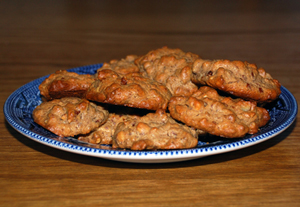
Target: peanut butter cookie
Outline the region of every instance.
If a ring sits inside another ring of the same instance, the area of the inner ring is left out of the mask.
[[[114,71],[106,69],[98,71],[98,80],[94,82],[86,94],[86,98],[89,100],[117,105],[122,105],[137,108],[142,108],[152,110],[163,109],[167,109],[167,104],[171,96],[171,94],[167,88],[162,84],[148,78],[144,77],[139,73],[129,73],[125,75],[121,75]]]
[[[108,63],[104,63],[102,67],[99,69],[100,71],[104,69],[109,69],[114,71],[118,73],[119,74],[123,75],[134,72],[139,72],[139,69],[137,65],[135,65],[134,61],[139,57],[135,55],[127,55],[125,59],[117,60],[112,60]]]
[[[33,112],[33,118],[35,122],[43,127],[48,130],[59,136],[64,137],[73,136],[81,134],[86,134],[96,129],[106,121],[108,117],[108,112],[102,107],[90,102],[86,100],[75,97],[67,97],[60,99],[56,99],[48,102],[44,102],[40,105],[35,108]]]
[[[134,117],[133,115],[121,114],[110,113],[106,122],[94,131],[86,135],[80,135],[78,138],[78,140],[94,144],[112,144],[112,138],[114,134],[115,130],[119,123],[125,122],[126,120],[131,119]]]
[[[196,130],[189,127],[181,124],[177,122],[168,115],[164,110],[158,110],[154,113],[150,113],[144,116],[140,117],[135,117],[127,121],[120,123],[117,127],[115,133],[113,137],[113,141],[112,148],[122,148],[134,150],[143,150],[166,149],[176,149],[191,148],[196,146],[198,142],[198,134]]]
[[[48,100],[57,99],[65,97],[78,97],[82,98],[84,97],[87,90],[95,80],[94,76],[88,74],[82,75],[80,75],[74,72],[69,72],[65,70],[60,70],[52,74],[42,82],[39,86],[39,88],[40,92],[44,99]]]
[[[144,75],[165,85],[170,91],[174,95],[190,95],[198,89],[198,88],[195,84],[191,82],[192,68],[193,63],[199,56],[190,52],[186,53],[179,49],[171,49],[167,47],[164,47],[159,49],[151,51],[145,55],[140,57],[135,60],[135,63],[139,66],[140,70]]]
[[[272,78],[271,75],[261,68],[257,68],[256,65],[245,62],[240,61],[218,60],[205,60],[199,59],[194,62],[193,68],[193,72],[192,81],[197,84],[207,85],[217,89],[221,90],[238,97],[248,100],[253,100],[261,103],[266,102],[270,102],[278,98],[281,92],[280,87],[281,86],[278,80]]]
[[[269,121],[270,117],[268,112],[266,109],[256,106],[256,102],[246,101],[242,99],[233,99],[229,97],[223,97],[218,94],[217,91],[207,86],[198,88],[200,89],[191,96],[187,97],[182,96],[172,97],[169,103],[169,110],[172,117],[177,120],[181,121],[189,126],[205,131],[210,134],[228,138],[233,138],[242,137],[247,133],[253,134],[258,132],[259,128],[265,125]]]

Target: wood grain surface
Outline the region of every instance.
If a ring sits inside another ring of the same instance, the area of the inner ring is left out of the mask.
[[[23,85],[37,78],[53,73],[57,70],[98,63],[122,58],[129,54],[142,55],[151,50],[166,46],[192,52],[209,59],[224,59],[248,61],[264,68],[294,95],[298,102],[300,101],[300,1],[260,1],[256,0],[236,1],[160,1],[156,0],[132,1],[78,1],[68,0],[30,1],[2,0],[0,5],[0,104],[2,109],[5,101],[11,93]],[[69,153],[40,144],[29,139],[17,132],[7,122],[1,109],[0,114],[0,206],[65,206],[259,206],[300,206],[300,125],[298,119],[286,130],[278,136],[255,146],[232,152],[184,162],[160,164],[137,164],[112,161]]]

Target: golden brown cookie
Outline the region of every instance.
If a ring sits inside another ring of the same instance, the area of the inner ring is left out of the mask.
[[[130,73],[125,75],[121,75],[111,70],[106,69],[98,71],[98,80],[94,82],[86,94],[86,98],[89,100],[117,105],[122,105],[137,108],[142,108],[152,110],[163,109],[167,109],[167,104],[171,96],[171,94],[167,88],[163,85],[155,81],[148,78],[144,77],[139,73]]]
[[[135,65],[134,61],[136,60],[138,56],[134,55],[127,55],[125,59],[117,60],[112,60],[108,63],[104,63],[102,67],[99,69],[100,71],[104,69],[109,69],[114,71],[118,73],[119,74],[123,75],[134,72],[139,72],[139,68]]]
[[[266,102],[270,102],[278,98],[281,92],[280,89],[280,84],[277,80],[272,78],[270,74],[266,73],[264,69],[256,67],[258,66],[245,62],[240,61],[218,60],[205,60],[199,59],[194,62],[193,68],[193,72],[192,81],[197,84],[207,85],[217,89],[221,90],[238,97],[248,100],[253,100],[261,103]]]
[[[218,94],[217,91],[207,86],[198,88],[200,89],[191,96],[187,97],[182,96],[172,97],[169,103],[169,109],[171,116],[175,119],[195,128],[203,130],[213,135],[229,138],[243,137],[247,133],[253,134],[258,132],[259,128],[267,123],[270,118],[268,111],[262,107],[257,107],[255,102],[246,101],[242,99],[233,99],[229,97],[223,97]]]
[[[86,135],[82,135],[78,137],[78,140],[94,144],[112,144],[112,138],[114,134],[116,128],[118,124],[123,122],[127,120],[131,117],[135,117],[132,115],[120,114],[110,113],[106,122],[94,131]]]
[[[33,112],[33,118],[35,122],[43,127],[48,130],[59,136],[64,137],[73,136],[81,134],[86,134],[96,129],[106,121],[108,116],[108,112],[102,107],[90,102],[86,100],[75,97],[67,97],[60,99],[56,99],[48,102],[44,102],[40,105],[35,108]]]
[[[40,92],[43,97],[47,100],[57,99],[65,97],[78,97],[83,98],[85,95],[85,93],[90,86],[95,80],[94,76],[88,74],[86,75],[80,75],[74,72],[69,72],[65,70],[60,70],[52,74],[41,83],[39,87]]]
[[[113,137],[113,148],[122,148],[134,150],[144,150],[167,149],[178,149],[191,148],[197,146],[198,140],[198,135],[197,131],[185,125],[180,124],[170,117],[167,113],[162,110],[159,110],[154,113],[150,113],[144,116],[140,117],[136,117],[122,123],[119,123]]]
[[[179,49],[171,49],[167,47],[164,47],[159,49],[151,51],[145,55],[137,58],[135,62],[139,67],[142,73],[146,76],[163,84],[167,86],[167,87],[173,95],[190,95],[198,89],[198,88],[195,84],[191,82],[192,68],[193,63],[199,56],[190,52],[186,53]]]

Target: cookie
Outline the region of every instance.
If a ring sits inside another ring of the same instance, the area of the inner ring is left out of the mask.
[[[44,99],[49,100],[57,99],[65,97],[78,97],[82,98],[84,97],[87,90],[95,80],[94,76],[88,74],[82,75],[80,75],[74,72],[69,72],[65,70],[60,70],[52,74],[42,82],[39,86],[40,93]]]
[[[125,75],[121,75],[111,70],[106,69],[98,71],[98,80],[95,81],[89,89],[86,94],[86,98],[89,100],[106,103],[117,105],[122,105],[130,107],[148,109],[150,110],[165,109],[167,108],[167,104],[171,96],[171,94],[167,88],[162,84],[148,78],[144,77],[139,73],[129,73]]]
[[[191,82],[192,70],[192,65],[195,60],[199,58],[199,56],[190,52],[186,53],[179,49],[171,49],[167,47],[164,47],[159,49],[151,51],[145,55],[140,57],[135,60],[136,65],[138,65],[142,73],[146,76],[152,79],[165,85],[170,91],[174,95],[190,95],[198,89],[198,88],[195,84]]]
[[[270,102],[278,98],[281,92],[280,88],[281,86],[278,80],[272,78],[271,75],[261,68],[257,68],[256,64],[251,64],[247,62],[238,61],[220,60],[206,60],[198,59],[194,62],[193,69],[192,81],[197,84],[207,85],[238,97],[248,100],[253,100],[259,102],[259,103]]]
[[[164,110],[158,110],[154,113],[150,113],[144,116],[140,117],[136,117],[124,122],[120,123],[117,127],[115,133],[113,137],[113,141],[112,148],[122,148],[134,150],[144,150],[167,149],[178,149],[191,148],[197,146],[198,140],[198,136],[197,131],[185,125],[180,124],[170,117]]]
[[[102,67],[99,69],[100,71],[104,69],[109,69],[114,71],[118,73],[119,74],[123,75],[134,72],[139,72],[139,70],[138,66],[133,62],[139,57],[135,55],[129,55],[125,58],[120,60],[111,60],[110,62],[106,63],[104,63]]]
[[[106,122],[94,131],[86,135],[82,135],[78,137],[78,140],[94,144],[112,144],[112,138],[114,134],[115,130],[119,123],[123,122],[127,120],[131,117],[135,117],[133,115],[121,114],[110,113]]]
[[[81,134],[86,134],[96,129],[106,121],[108,116],[108,111],[102,107],[90,102],[86,100],[75,97],[67,97],[60,99],[56,99],[48,102],[44,102],[40,105],[35,108],[33,112],[33,120],[38,124],[57,135],[63,137],[73,136]]]
[[[252,134],[257,133],[260,127],[264,126],[269,121],[270,117],[267,110],[256,105],[256,102],[246,101],[242,99],[233,99],[229,97],[223,97],[218,94],[217,91],[207,86],[199,87],[199,90],[191,96],[179,96],[170,98],[169,109],[171,116],[175,119],[195,128],[203,130],[210,134],[227,138],[236,138],[245,136],[246,133]]]

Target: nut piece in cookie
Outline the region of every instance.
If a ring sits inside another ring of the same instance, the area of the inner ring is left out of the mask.
[[[108,111],[102,107],[90,102],[86,100],[75,97],[67,97],[60,99],[56,99],[48,102],[44,102],[40,105],[35,108],[33,112],[33,118],[35,122],[43,127],[48,130],[59,136],[64,137],[73,136],[81,134],[86,134],[96,129],[106,121],[108,117]]]
[[[198,88],[200,89],[191,96],[187,97],[172,97],[169,103],[169,109],[171,116],[175,119],[195,128],[203,130],[210,134],[227,138],[235,138],[242,137],[247,133],[253,134],[258,132],[259,128],[265,125],[269,121],[270,117],[268,112],[266,109],[256,106],[256,102],[252,102],[241,99],[233,99],[229,97],[223,97],[218,94],[217,91],[207,86]]]
[[[127,55],[125,59],[117,60],[112,60],[108,63],[104,63],[103,66],[97,71],[100,71],[104,69],[109,69],[114,71],[118,73],[119,74],[123,75],[134,72],[139,72],[139,68],[135,65],[134,61],[136,60],[138,56],[134,55]]]
[[[135,117],[132,115],[120,114],[110,113],[106,122],[94,131],[86,135],[80,135],[78,138],[78,140],[94,144],[112,144],[112,138],[114,134],[116,128],[118,124],[123,122],[127,120],[131,117]]]
[[[83,98],[85,95],[85,93],[90,86],[95,80],[96,79],[92,76],[88,74],[82,75],[80,75],[74,72],[69,72],[65,70],[60,70],[52,74],[41,83],[39,87],[40,92],[43,97],[47,100],[57,99],[65,97],[78,97]]]
[[[265,69],[257,68],[256,65],[245,62],[240,61],[218,60],[205,60],[199,59],[194,62],[193,68],[193,72],[192,81],[197,84],[207,85],[217,89],[221,90],[238,97],[248,100],[253,100],[262,103],[266,102],[270,102],[277,99],[281,92],[280,89],[280,84],[277,80],[272,78],[270,74],[266,73]]]
[[[198,88],[195,84],[191,82],[192,70],[192,65],[195,60],[199,58],[199,56],[190,52],[186,53],[179,49],[171,49],[167,47],[164,47],[159,49],[151,51],[145,55],[138,58],[134,61],[139,67],[141,72],[146,76],[163,84],[167,86],[167,87],[173,95],[190,95],[198,89]]]
[[[197,131],[185,125],[180,124],[170,117],[167,113],[162,110],[158,110],[154,113],[150,113],[144,116],[140,117],[135,117],[118,125],[113,137],[113,141],[112,148],[122,148],[134,150],[144,150],[167,149],[178,149],[191,148],[196,146],[198,142],[198,135]]]
[[[98,71],[98,80],[94,82],[86,94],[86,98],[89,100],[117,105],[122,105],[130,107],[148,109],[150,110],[165,109],[167,108],[167,104],[171,96],[171,94],[167,88],[163,85],[155,81],[148,78],[144,77],[139,73],[130,73],[125,75],[121,75],[111,70],[106,69]]]

